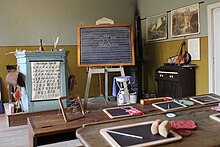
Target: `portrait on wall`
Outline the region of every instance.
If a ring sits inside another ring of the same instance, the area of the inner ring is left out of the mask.
[[[193,5],[185,7],[171,11],[171,37],[185,36],[188,35],[199,34],[200,32],[199,14],[199,4],[194,4],[196,5]]]
[[[146,23],[146,34],[147,42],[150,41],[155,41],[165,39],[167,39],[167,13],[164,13],[150,17],[147,18]]]

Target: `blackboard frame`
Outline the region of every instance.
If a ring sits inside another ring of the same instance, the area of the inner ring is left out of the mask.
[[[135,65],[135,60],[134,43],[134,32],[133,25],[131,24],[106,24],[102,25],[98,25],[80,26],[78,28],[78,48],[77,46],[78,67],[84,67],[103,66],[130,66]],[[105,28],[109,29],[113,28],[114,29],[116,27],[129,27],[130,46],[131,53],[130,55],[131,61],[128,62],[128,61],[117,63],[118,62],[110,63],[100,63],[102,62],[96,63],[82,63],[81,61],[83,60],[82,53],[83,47],[80,45],[82,45],[81,40],[82,36],[81,31],[83,29],[93,29],[94,27],[94,30],[98,28],[102,28],[105,29]]]

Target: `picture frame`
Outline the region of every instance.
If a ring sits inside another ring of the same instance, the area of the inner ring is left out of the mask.
[[[199,10],[199,4],[196,4],[192,5],[184,7],[171,11],[171,37],[176,37],[190,35],[199,34],[200,32],[200,27]]]
[[[78,119],[84,117],[85,114],[82,104],[80,97],[77,95],[78,96],[68,97],[61,97],[58,99],[59,101],[60,106],[63,117],[66,122],[67,122]]]
[[[167,39],[167,13],[163,13],[153,16],[147,18],[146,21],[146,36],[147,42],[152,41],[156,41],[160,40]]]

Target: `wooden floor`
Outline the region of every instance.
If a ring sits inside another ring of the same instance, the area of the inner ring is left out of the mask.
[[[28,137],[28,130],[27,125],[20,126],[16,127],[8,127],[6,120],[6,115],[4,114],[0,114],[0,146],[3,147],[27,147],[29,146]],[[73,140],[69,141],[52,144],[40,146],[43,147],[75,147],[82,146],[82,144],[77,140]]]

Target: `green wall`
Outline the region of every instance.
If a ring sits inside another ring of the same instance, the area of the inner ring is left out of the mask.
[[[3,80],[3,101],[8,102],[7,88],[7,84],[5,80],[7,73],[5,66],[9,64],[16,64],[16,59],[14,54],[5,55],[6,53],[13,52],[18,49],[29,51],[36,51],[39,47],[39,39],[43,39],[44,48],[49,52],[53,47],[53,41],[58,35],[60,39],[58,44],[58,48],[64,48],[70,52],[68,57],[69,69],[76,77],[77,85],[75,86],[74,93],[79,93],[83,98],[84,95],[87,77],[87,72],[86,68],[81,68],[77,67],[77,27],[80,25],[95,25],[96,20],[105,17],[113,19],[116,24],[132,24],[136,8],[136,0],[0,0],[0,51],[0,76]],[[98,75],[93,75],[89,96],[91,97],[99,95],[99,84]],[[113,81],[109,80],[109,84]]]
[[[155,80],[155,76],[154,73],[155,69],[163,65],[163,63],[167,62],[167,59],[172,56],[176,55],[182,40],[178,40],[174,41],[168,41],[164,42],[147,44],[144,48],[143,52],[144,60],[143,69],[144,81],[144,91],[147,92],[154,93],[152,92],[157,92],[157,84]],[[206,94],[208,91],[208,58],[207,53],[208,55],[207,44],[208,42],[207,37],[202,37],[201,39],[200,37],[201,49],[201,54],[200,52],[201,60],[199,61],[191,61],[191,64],[195,64],[199,67],[196,68],[196,93],[197,95],[202,94]],[[185,41],[187,42],[187,38]]]
[[[42,38],[45,45],[53,45],[53,39],[59,36],[60,38],[59,44],[64,45],[77,45],[77,27],[80,25],[94,25],[97,19],[104,17],[106,17],[114,20],[115,23],[133,23],[134,16],[134,12],[136,8],[136,0],[0,0],[0,19],[1,17],[0,26],[0,46],[33,46],[39,44],[39,39]]]

